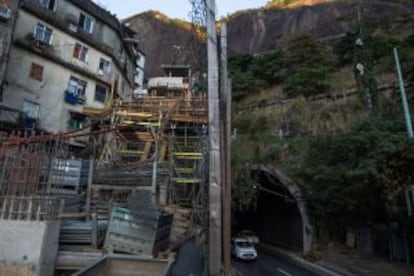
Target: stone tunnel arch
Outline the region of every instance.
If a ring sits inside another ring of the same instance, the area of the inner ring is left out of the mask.
[[[279,169],[273,166],[263,165],[256,165],[251,167],[251,174],[258,180],[259,196],[258,205],[260,204],[261,198],[267,198],[267,204],[269,207],[269,202],[273,200],[270,204],[274,204],[280,208],[283,204],[283,200],[290,202],[289,209],[286,215],[280,212],[284,212],[288,209],[276,210],[271,210],[267,215],[257,214],[256,219],[261,219],[260,224],[267,225],[271,229],[267,229],[267,236],[269,236],[269,231],[273,231],[276,233],[284,232],[289,234],[289,231],[293,231],[295,235],[299,236],[295,242],[295,248],[300,249],[306,254],[311,250],[313,234],[312,233],[312,228],[308,214],[304,197],[299,186]],[[278,227],[285,227],[285,229],[275,229],[278,225],[274,220],[278,218],[273,218],[273,222],[269,219],[273,214],[284,216],[285,222],[290,225],[281,225]],[[291,218],[285,218],[290,216],[294,216]],[[264,207],[257,206],[259,209]],[[286,219],[291,220],[287,223]]]

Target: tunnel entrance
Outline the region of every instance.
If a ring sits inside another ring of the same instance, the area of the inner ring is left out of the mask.
[[[236,214],[236,227],[238,230],[245,229],[250,229],[256,232],[261,242],[270,244],[293,250],[302,250],[305,254],[310,250],[312,238],[312,229],[310,224],[301,192],[298,186],[278,169],[264,166],[260,166],[252,169],[252,175],[257,179],[258,187],[258,199],[256,209],[252,209],[246,212]]]

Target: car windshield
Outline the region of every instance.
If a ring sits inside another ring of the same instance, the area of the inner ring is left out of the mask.
[[[252,247],[250,243],[246,241],[240,241],[236,242],[236,245],[241,248],[245,248]]]
[[[247,230],[240,232],[244,235],[254,236],[254,233],[250,231]]]

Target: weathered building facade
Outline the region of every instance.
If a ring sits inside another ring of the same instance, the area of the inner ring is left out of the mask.
[[[2,97],[3,86],[3,82],[6,70],[10,48],[12,41],[12,36],[13,32],[20,0],[0,0],[0,101]]]
[[[104,108],[112,98],[118,97],[128,101],[131,97],[136,86],[135,81],[137,69],[137,43],[130,43],[133,34],[122,25],[116,17],[89,0],[34,0],[22,2],[19,10],[14,29],[14,39],[9,55],[9,60],[6,74],[2,105],[22,111],[25,116],[26,126],[32,126],[52,133],[63,132],[84,127],[88,118],[82,112],[84,107]],[[1,120],[11,120],[16,119],[0,115]]]

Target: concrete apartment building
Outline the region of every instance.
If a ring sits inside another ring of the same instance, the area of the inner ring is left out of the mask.
[[[136,87],[142,86],[143,78],[136,73],[142,71],[144,55],[139,49],[135,34],[121,23],[116,17],[90,0],[31,0],[21,2],[15,21],[13,42],[10,50],[7,70],[4,80],[2,106],[21,111],[25,116],[25,127],[32,127],[54,133],[81,128],[87,123],[87,116],[82,112],[85,107],[103,109],[113,95],[124,100],[131,100]],[[2,111],[0,120],[16,121],[18,117]]]
[[[8,56],[10,49],[15,22],[15,20],[19,5],[20,0],[0,0],[0,102],[2,97],[3,91],[3,81],[5,76],[7,63],[8,63]]]

